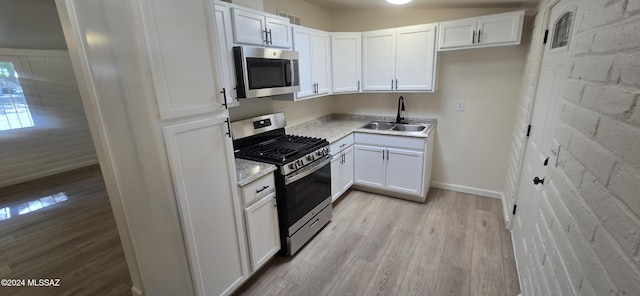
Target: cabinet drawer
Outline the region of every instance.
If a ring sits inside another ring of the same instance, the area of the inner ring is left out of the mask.
[[[273,172],[241,188],[242,189],[243,203],[245,206],[250,204],[260,198],[275,190],[275,184]]]
[[[381,146],[390,147],[395,147],[407,149],[424,150],[426,142],[426,138],[422,138],[399,136],[394,136],[374,134],[364,133],[355,133],[355,143],[360,144]]]
[[[350,134],[346,136],[335,142],[330,145],[330,153],[333,155],[339,153],[354,143],[353,134]]]

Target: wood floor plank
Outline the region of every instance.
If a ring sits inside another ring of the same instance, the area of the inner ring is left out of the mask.
[[[519,295],[521,291],[520,288],[515,259],[509,258],[503,258],[503,267],[505,286],[505,296]]]
[[[376,212],[381,208],[386,197],[375,195],[370,195],[366,196],[362,194],[354,196],[360,196],[365,197],[366,201],[353,218],[349,231],[355,232],[364,235],[369,235],[374,226],[378,216]]]
[[[301,286],[294,292],[298,295],[326,295],[333,286],[344,269],[348,267],[347,264],[354,255],[356,250],[360,247],[360,245],[364,240],[364,236],[356,233],[348,232],[343,235],[327,255],[322,258],[312,272]]]
[[[432,295],[436,284],[437,278],[438,270],[442,256],[447,229],[449,215],[444,209],[438,208],[429,208],[422,233],[417,240],[417,246],[408,266],[406,275],[400,290],[399,295]]]
[[[362,247],[358,252],[357,257],[370,262],[378,264],[383,256],[393,237],[397,228],[396,218],[403,213],[398,212],[398,208],[393,206],[394,202],[392,199],[385,199],[380,209],[371,214],[376,214],[377,220],[375,224]]]
[[[503,274],[503,267],[502,269],[503,260],[501,252],[500,232],[498,217],[493,213],[477,210],[475,214],[474,244],[472,257],[471,284],[472,289],[470,295],[475,296],[485,295],[488,296],[499,296],[504,295],[505,289],[505,284],[503,276],[493,276],[496,274]]]
[[[441,263],[438,272],[438,281],[433,295],[442,296],[468,296],[470,288],[470,271],[446,264],[447,263]]]
[[[500,201],[501,200],[492,198],[486,197],[477,197],[476,200],[476,209],[479,210],[485,211],[496,214],[501,214],[500,210],[501,208]]]
[[[398,208],[398,212],[403,213],[397,218],[398,230],[408,232],[417,235],[421,233],[424,226],[424,221],[426,218],[428,208],[421,206],[415,204],[415,202],[409,201],[402,201],[396,205]]]
[[[406,266],[408,266],[414,252],[417,238],[413,233],[398,230],[392,240],[399,243],[393,243],[389,246],[377,268],[375,275],[370,281],[364,295],[397,295],[405,276],[412,276],[407,274]]]
[[[449,220],[449,224],[443,256],[443,262],[467,270],[471,270],[471,262],[473,246],[474,218],[475,210],[476,196],[460,193],[456,193],[456,199]]]
[[[276,277],[270,283],[267,288],[261,291],[261,295],[268,296],[291,295],[295,295],[294,292],[298,287],[298,286],[290,282],[280,278]]]
[[[356,296],[364,295],[367,287],[374,275],[377,267],[377,265],[373,263],[354,257],[353,257],[347,267],[339,277],[337,281],[328,294],[331,295]]]

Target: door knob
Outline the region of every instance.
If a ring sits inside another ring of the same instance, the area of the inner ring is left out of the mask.
[[[536,185],[540,184],[544,184],[544,179],[546,178],[539,179],[541,178],[536,177],[533,179],[533,183]]]

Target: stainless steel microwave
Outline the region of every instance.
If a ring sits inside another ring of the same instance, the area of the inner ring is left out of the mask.
[[[236,71],[237,89],[238,98],[252,98],[294,93],[300,90],[299,79],[298,52],[294,51],[246,46],[238,46],[233,48],[234,60]]]

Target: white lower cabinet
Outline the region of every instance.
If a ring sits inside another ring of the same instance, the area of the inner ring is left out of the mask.
[[[274,176],[272,173],[248,184],[241,188],[245,208],[244,211],[244,216],[246,224],[246,231],[249,250],[251,270],[252,273],[257,270],[281,249],[278,219],[278,213],[275,195]]]
[[[275,197],[275,193],[272,192],[253,204],[245,208],[245,214],[247,233],[247,238],[249,246],[251,267],[253,273],[280,250],[280,239],[279,235],[277,206]]]
[[[397,194],[401,197],[423,202],[426,197],[430,183],[431,170],[432,142],[433,137],[421,138],[356,133],[354,149],[355,153],[355,161],[354,184],[364,188],[369,188]]]
[[[341,152],[333,156],[331,163],[331,186],[332,202],[334,202],[353,185],[354,179],[354,164],[353,160],[354,154],[353,146],[349,146]]]

